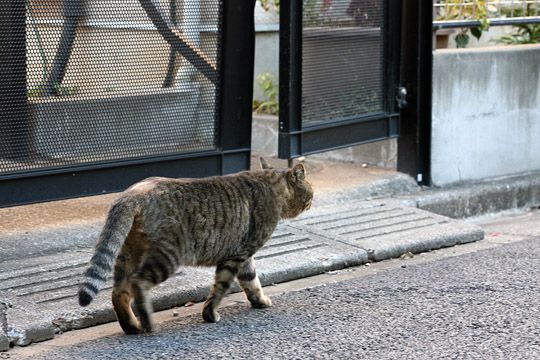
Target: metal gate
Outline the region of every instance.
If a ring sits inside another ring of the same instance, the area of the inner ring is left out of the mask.
[[[399,86],[401,30],[401,1],[379,0],[304,0],[286,2],[281,9],[280,102],[280,118],[279,157],[291,159],[296,157],[358,144],[397,137],[400,130],[399,107],[405,106],[405,89]]]
[[[0,42],[2,49],[0,61],[0,206],[117,191],[147,176],[203,176],[229,173],[249,168],[254,41],[253,11],[255,0],[127,0],[123,1],[89,0],[7,0],[0,7]]]

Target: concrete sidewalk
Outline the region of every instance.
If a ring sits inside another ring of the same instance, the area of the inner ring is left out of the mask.
[[[376,261],[482,239],[484,233],[479,227],[419,209],[420,206],[444,210],[455,209],[453,213],[445,214],[460,217],[471,215],[473,211],[462,203],[475,204],[471,199],[484,197],[486,202],[494,202],[488,197],[508,194],[498,204],[502,207],[509,205],[531,206],[540,204],[540,184],[534,176],[511,179],[445,190],[422,191],[409,177],[394,172],[348,164],[307,160],[306,165],[316,191],[313,209],[298,219],[280,224],[269,243],[257,254],[258,269],[264,286],[372,261]],[[89,308],[79,308],[75,295],[80,278],[89,258],[109,204],[116,195],[110,195],[10,208],[0,210],[2,221],[0,225],[0,301],[10,305],[5,312],[0,307],[0,322],[4,312],[6,316],[0,335],[0,349],[5,349],[9,341],[13,345],[23,345],[52,338],[55,333],[86,327],[115,320],[110,301],[110,283]],[[155,309],[160,310],[205,299],[212,281],[213,269],[183,268],[176,275],[153,291]],[[476,214],[484,210],[501,210],[494,207],[474,205]],[[272,160],[278,166],[285,166],[283,162]],[[516,194],[512,200],[510,193]]]

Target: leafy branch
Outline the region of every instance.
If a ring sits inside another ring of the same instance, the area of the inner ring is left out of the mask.
[[[280,6],[280,0],[259,0],[260,3],[262,7],[265,11],[269,11],[273,8],[278,10],[279,12]]]
[[[514,30],[512,33],[503,36],[496,40],[495,42],[509,45],[530,44],[540,43],[540,24],[521,24],[512,26]],[[537,16],[538,10],[531,4],[529,4],[526,9],[521,8],[519,9],[506,9],[503,11],[503,15],[519,17]]]
[[[478,41],[481,37],[483,32],[488,30],[490,25],[489,13],[498,10],[485,0],[439,0],[439,3],[444,3],[444,7],[440,8],[440,13],[436,15],[438,20],[476,20],[480,21],[480,26],[471,28],[462,28],[455,38],[457,48],[463,48],[468,45],[470,38],[469,33],[474,36]]]
[[[262,113],[266,114],[277,115],[279,112],[278,91],[278,87],[276,86],[274,77],[269,73],[265,73],[257,76],[257,81],[264,94],[265,100],[262,101],[256,100],[253,101],[253,109],[258,113]]]

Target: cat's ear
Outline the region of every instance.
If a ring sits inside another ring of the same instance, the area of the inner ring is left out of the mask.
[[[306,170],[304,165],[300,163],[296,165],[295,165],[291,171],[291,173],[293,180],[297,181],[301,181],[305,180],[306,176]]]
[[[262,157],[260,157],[260,161],[261,167],[263,170],[266,169],[273,169],[266,160]]]

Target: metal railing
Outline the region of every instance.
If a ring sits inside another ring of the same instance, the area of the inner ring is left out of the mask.
[[[440,0],[435,0],[433,6],[434,16],[433,29],[477,27],[482,26],[487,20],[490,26],[498,26],[540,23],[540,0],[497,0],[491,1],[469,0],[458,1]]]

